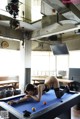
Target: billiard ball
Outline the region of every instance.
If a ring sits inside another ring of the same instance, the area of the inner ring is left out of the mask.
[[[6,103],[10,105],[10,101],[9,101]]]
[[[32,111],[36,111],[36,108],[34,107],[32,107]]]
[[[7,103],[10,105],[12,105],[13,101],[8,101]]]
[[[45,100],[43,103],[45,106],[47,104]]]

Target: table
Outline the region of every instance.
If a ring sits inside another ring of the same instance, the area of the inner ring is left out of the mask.
[[[14,85],[16,88],[16,84],[20,82],[16,80],[8,80],[6,81],[0,81],[0,86],[4,88],[5,86],[10,87],[8,86],[9,84],[11,88],[11,85],[14,89]]]
[[[8,80],[6,81],[0,81],[0,85],[11,84],[20,82],[16,80]]]
[[[55,95],[54,90],[49,90],[47,93],[43,94],[40,102],[37,102],[32,99],[22,103],[12,105],[12,106],[7,104],[7,101],[13,100],[17,100],[22,97],[23,97],[23,95],[15,96],[17,97],[12,97],[5,99],[1,100],[0,103],[0,111],[2,110],[6,110],[10,113],[9,114],[10,119],[52,119],[56,117],[60,117],[62,119],[71,119],[71,107],[72,107],[80,102],[80,93],[65,93],[64,96],[63,95],[61,99],[57,99]],[[30,116],[26,117],[24,117],[23,111],[26,110],[30,112],[31,113]],[[32,111],[32,107],[35,107],[36,109],[36,111],[34,112]],[[44,100],[45,101],[48,103],[45,105],[43,105]]]
[[[47,79],[41,78],[32,78],[33,84],[44,83],[44,81]],[[67,84],[71,84],[69,83],[73,82],[73,80],[63,79],[61,79],[57,78],[59,82],[65,84],[63,85]],[[37,80],[38,83],[36,83]]]

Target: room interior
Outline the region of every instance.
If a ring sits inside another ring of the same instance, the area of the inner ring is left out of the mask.
[[[75,51],[80,50],[80,1],[78,0],[71,0],[70,3],[65,3],[64,0],[51,0],[53,1],[47,0],[16,0],[11,2],[11,0],[6,0],[6,2],[5,3],[4,0],[0,6],[0,49],[14,50],[21,51],[22,52],[25,47],[25,43],[30,42],[31,47],[31,51],[50,52],[51,50],[50,46],[52,45],[53,46],[60,44],[66,44],[66,47],[67,45],[69,51]],[[76,114],[72,114],[73,115],[78,115],[76,116],[75,116],[71,119],[79,119],[80,117],[80,112],[76,110]],[[58,72],[63,74],[65,72]],[[13,9],[12,6],[12,5],[14,5]],[[11,8],[11,9],[9,8],[10,6]],[[22,70],[23,72],[25,71],[23,70]],[[23,78],[23,77],[24,76],[20,77]],[[75,79],[80,79],[78,78],[77,78]],[[71,112],[73,113],[75,111]],[[23,63],[22,66],[24,65]],[[79,75],[78,73],[77,76]],[[20,86],[22,85],[21,83]],[[11,12],[12,9],[12,13]]]

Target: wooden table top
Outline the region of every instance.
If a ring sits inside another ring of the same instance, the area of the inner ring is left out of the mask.
[[[0,81],[0,85],[9,84],[16,83],[20,82],[16,80],[8,80],[6,81]]]
[[[74,80],[70,80],[65,78],[64,79],[62,78],[63,79],[57,78],[59,82],[68,83],[74,82],[72,81]],[[47,79],[43,78],[32,78],[32,81],[40,81],[38,82],[42,81],[45,81]]]

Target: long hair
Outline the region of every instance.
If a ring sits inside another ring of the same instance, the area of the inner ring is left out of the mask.
[[[33,84],[27,84],[25,88],[25,91],[34,91],[35,88]]]

